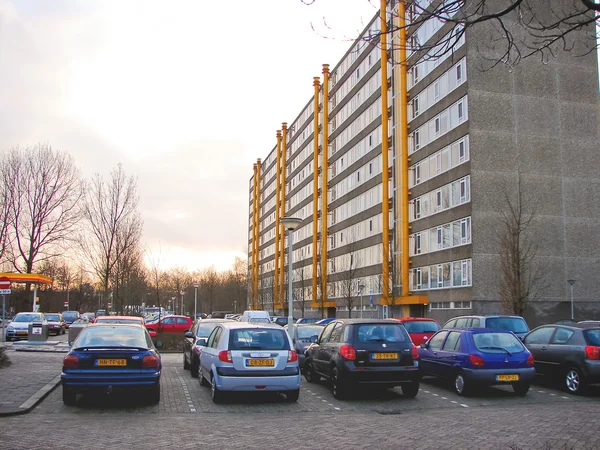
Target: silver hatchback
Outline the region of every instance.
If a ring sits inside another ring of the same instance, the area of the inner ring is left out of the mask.
[[[293,402],[298,401],[300,385],[300,373],[297,354],[287,333],[282,327],[274,324],[259,324],[243,322],[229,322],[218,324],[210,335],[200,354],[200,381],[202,385],[211,387],[213,400],[216,404],[222,400],[224,392],[231,391],[261,392],[265,391],[285,393],[288,401]]]

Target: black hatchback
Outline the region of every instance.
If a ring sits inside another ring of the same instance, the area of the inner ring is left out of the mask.
[[[420,376],[417,350],[403,325],[395,320],[357,319],[338,319],[328,324],[321,333],[316,341],[310,345],[306,352],[306,359],[304,365],[304,374],[307,382],[316,382],[322,377],[331,381],[333,394],[336,399],[344,398],[357,386],[376,386],[386,388],[401,386],[404,396],[415,397],[418,393]]]

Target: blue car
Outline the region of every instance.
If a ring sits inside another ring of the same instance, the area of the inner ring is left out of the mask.
[[[315,324],[320,325],[325,325],[335,320],[335,318],[325,318],[320,320],[316,322],[315,323]]]
[[[82,330],[74,342],[73,347],[64,358],[61,378],[64,404],[71,406],[76,404],[77,394],[84,394],[89,392],[108,393],[139,391],[145,393],[150,403],[157,404],[160,400],[160,391],[161,359],[146,329],[140,325],[118,324],[92,324]]]
[[[526,395],[535,376],[534,360],[533,356],[525,347],[517,336],[510,331],[493,329],[473,328],[471,329],[442,329],[430,338],[428,342],[419,347],[420,362],[422,375],[430,375],[451,380],[455,391],[459,395],[468,395],[476,385],[484,386],[499,385],[511,385],[517,395]]]

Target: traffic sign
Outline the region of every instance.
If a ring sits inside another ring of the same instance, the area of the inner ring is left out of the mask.
[[[0,295],[7,295],[11,294],[11,289],[0,289]]]
[[[0,277],[0,290],[10,290],[11,284],[11,282],[9,278],[5,277]]]

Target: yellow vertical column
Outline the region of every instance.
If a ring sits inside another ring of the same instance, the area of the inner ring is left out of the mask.
[[[328,137],[329,105],[329,64],[323,64],[323,118],[322,161],[321,169],[322,173],[322,197],[321,220],[322,224],[321,247],[321,288],[322,302],[324,305],[327,301],[327,274],[328,276],[327,257],[328,250],[327,243],[328,215],[328,147],[329,141]]]
[[[256,233],[257,237],[257,241],[256,245],[257,251],[256,262],[257,260],[256,273],[256,304],[256,309],[258,309],[259,283],[259,272],[260,236],[260,226],[261,220],[260,213],[261,181],[261,167],[262,169],[261,159],[258,159],[257,162],[257,229]]]
[[[287,123],[283,122],[282,125],[282,142],[281,146],[282,150],[281,155],[281,169],[282,173],[281,190],[281,218],[285,217],[286,187],[287,143]],[[281,232],[280,238],[281,243],[280,260],[280,283],[279,287],[280,291],[279,296],[280,301],[283,307],[284,291],[284,248],[285,234]]]
[[[257,269],[258,261],[257,252],[258,254],[257,245],[258,240],[257,225],[258,221],[257,218],[258,214],[257,207],[257,179],[258,175],[257,170],[257,166],[256,162],[253,166],[254,171],[253,184],[253,209],[252,232],[252,275],[251,304],[251,308],[255,309],[257,293]]]
[[[313,148],[314,152],[313,161],[314,170],[313,187],[313,240],[312,287],[312,299],[313,307],[316,307],[317,299],[317,275],[318,271],[317,267],[318,263],[318,202],[319,198],[318,191],[318,182],[319,174],[318,169],[319,133],[319,101],[320,81],[319,77],[313,77],[314,95],[314,123]]]
[[[275,211],[276,215],[275,234],[275,250],[274,271],[273,302],[274,308],[279,308],[280,299],[279,294],[279,242],[281,237],[280,232],[280,193],[281,187],[280,182],[281,172],[280,168],[281,164],[281,131],[277,130],[276,134],[277,140],[277,145],[276,150],[277,154],[276,159],[276,206]]]
[[[387,4],[387,0],[381,0],[380,6],[381,40],[381,85],[382,125],[382,234],[382,304],[388,304],[389,296],[389,263],[390,259],[389,244],[389,171],[388,154],[389,150],[388,137],[388,81],[387,68],[388,62],[387,39],[387,14],[386,10]]]

